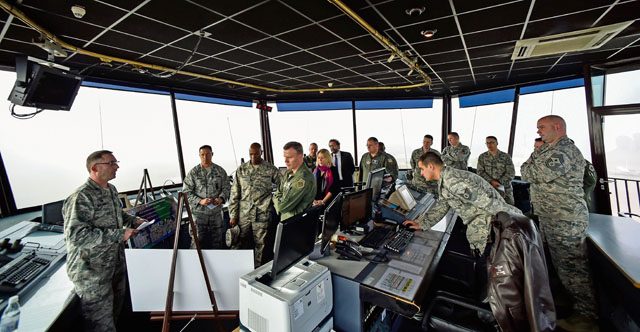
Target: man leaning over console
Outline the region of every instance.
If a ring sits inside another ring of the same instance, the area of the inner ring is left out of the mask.
[[[495,318],[503,330],[532,330],[550,331],[555,328],[555,311],[548,282],[545,262],[540,238],[531,220],[522,215],[520,210],[506,203],[497,191],[486,181],[474,173],[445,166],[440,156],[433,152],[427,152],[420,157],[418,164],[421,170],[421,174],[428,181],[437,181],[439,198],[435,206],[429,210],[421,221],[408,220],[403,223],[414,229],[428,229],[445,216],[449,209],[453,209],[462,219],[467,226],[467,238],[472,247],[483,253],[481,259],[487,259],[487,269],[489,301]],[[492,225],[494,230],[493,247],[487,245]]]

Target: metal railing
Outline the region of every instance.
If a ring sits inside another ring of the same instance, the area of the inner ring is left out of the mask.
[[[640,219],[640,180],[631,179],[615,178],[608,178],[610,193],[610,198],[612,210],[612,214]]]

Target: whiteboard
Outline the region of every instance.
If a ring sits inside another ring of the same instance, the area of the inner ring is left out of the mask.
[[[172,249],[126,249],[125,251],[133,311],[164,311],[168,286],[172,255]],[[219,310],[239,310],[239,280],[241,276],[254,270],[253,250],[202,250],[207,271]],[[196,249],[182,249],[178,251],[174,287],[173,311],[207,311],[212,310]]]

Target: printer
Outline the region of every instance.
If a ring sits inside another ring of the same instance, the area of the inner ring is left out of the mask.
[[[333,320],[331,314],[333,305],[331,275],[327,267],[316,263],[305,258],[277,276],[274,280],[265,281],[263,277],[271,271],[272,261],[241,277],[239,281],[239,305],[241,330],[256,332],[280,332],[293,331],[297,332],[314,331],[322,332],[329,331],[333,328]]]

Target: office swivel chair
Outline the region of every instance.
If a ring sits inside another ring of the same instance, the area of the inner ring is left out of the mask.
[[[434,286],[436,290],[427,305],[422,323],[422,329],[427,331],[499,331],[488,304],[481,301],[486,297],[487,278],[486,273],[486,263],[479,257],[479,253],[471,251],[466,236],[466,227],[459,218],[453,229],[447,246],[439,264]]]
[[[556,313],[548,281],[546,264],[540,236],[533,222],[520,214],[512,214],[505,212],[499,212],[492,219],[492,232],[493,246],[489,254],[484,252],[489,262],[479,259],[458,261],[463,264],[471,264],[476,273],[467,278],[476,278],[470,283],[477,288],[471,290],[472,297],[464,297],[457,294],[437,293],[430,305],[423,324],[423,328],[433,328],[446,331],[493,331],[499,329],[498,321],[502,329],[513,331],[529,330],[552,331],[555,327]],[[491,287],[489,291],[491,302],[491,307],[496,314],[496,322],[487,304],[480,302],[487,297],[483,292],[490,282]],[[487,275],[487,263],[491,263],[491,280]]]

